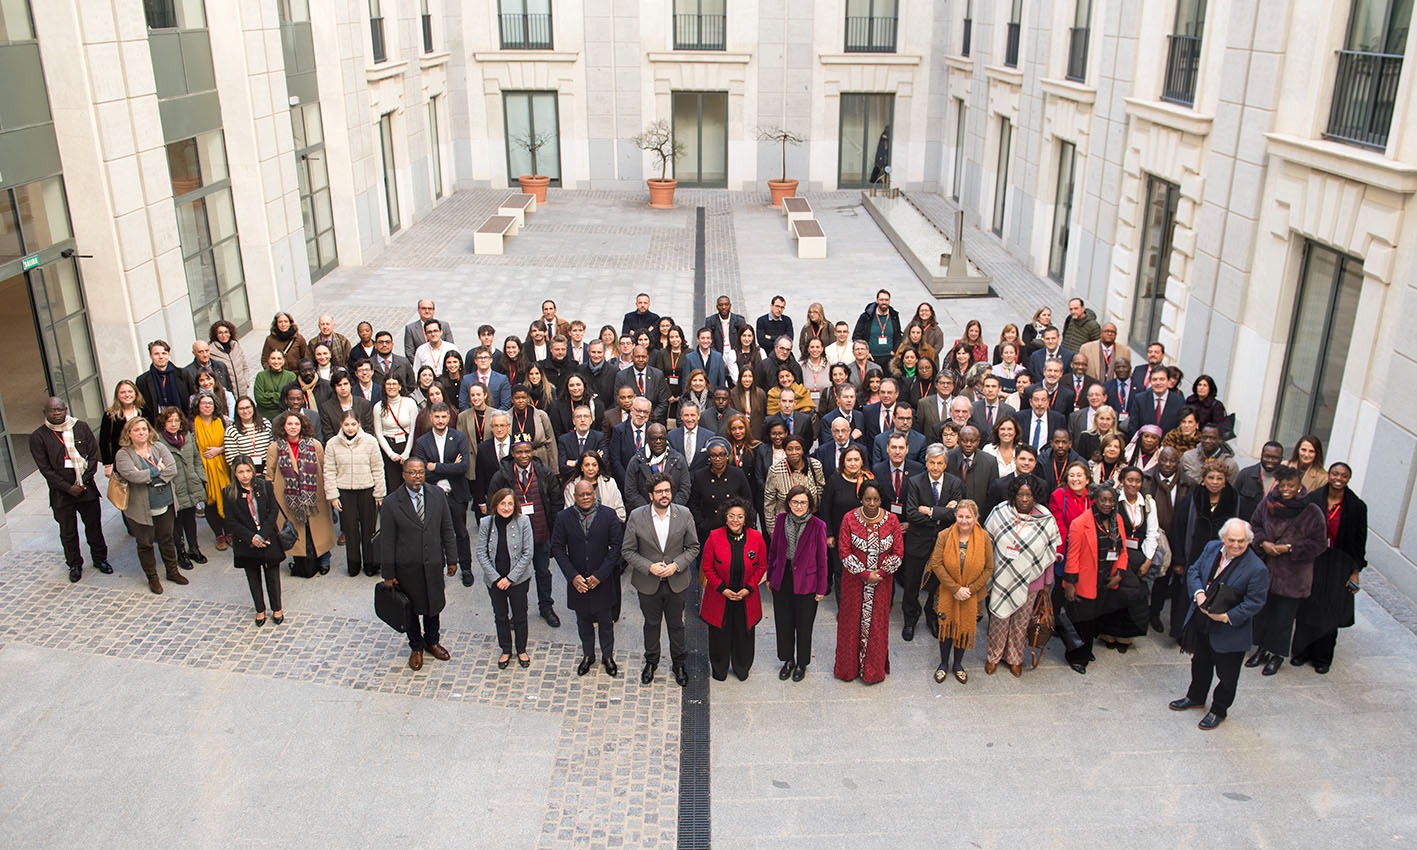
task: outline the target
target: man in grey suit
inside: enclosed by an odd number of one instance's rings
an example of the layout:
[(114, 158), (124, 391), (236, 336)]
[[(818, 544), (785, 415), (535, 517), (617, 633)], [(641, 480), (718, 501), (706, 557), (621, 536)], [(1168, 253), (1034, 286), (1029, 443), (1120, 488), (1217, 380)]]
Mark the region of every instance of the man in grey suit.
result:
[[(418, 318), (411, 321), (405, 326), (403, 343), (404, 355), (407, 360), (412, 361), (419, 346), (423, 345), (427, 340), (425, 334), (425, 323), (435, 318), (435, 303), (430, 299), (421, 299), (417, 305)], [(451, 324), (446, 321), (440, 320), (442, 328), (442, 339), (444, 343), (451, 343), (455, 342)]]
[(407, 631), (410, 650), (408, 666), (417, 672), (423, 665), (425, 651), (440, 661), (448, 661), (451, 655), (440, 643), (440, 614), (446, 603), (442, 571), (444, 566), (448, 577), (457, 575), (458, 555), (452, 516), (447, 498), (440, 488), (425, 485), (426, 471), (423, 460), (411, 458), (403, 463), (404, 486), (391, 493), (381, 504), (379, 538), (383, 580), (386, 585), (396, 585), (409, 597), (412, 612)]
[(642, 684), (651, 684), (660, 659), (660, 622), (667, 620), (673, 674), (677, 684), (683, 688), (687, 683), (684, 613), (686, 596), (691, 580), (690, 567), (698, 558), (700, 545), (689, 508), (674, 503), (673, 480), (662, 474), (649, 479), (650, 504), (632, 510), (627, 521), (622, 546), (622, 554), (631, 571), (631, 582), (638, 593), (644, 621), (645, 661), (641, 676)]

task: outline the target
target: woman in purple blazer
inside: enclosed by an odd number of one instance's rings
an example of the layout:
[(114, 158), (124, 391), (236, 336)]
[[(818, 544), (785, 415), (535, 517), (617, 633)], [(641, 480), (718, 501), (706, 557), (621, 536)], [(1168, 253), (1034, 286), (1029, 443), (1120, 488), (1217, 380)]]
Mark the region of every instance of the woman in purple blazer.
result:
[(811, 657), (812, 630), (819, 603), (828, 590), (827, 547), (827, 529), (825, 523), (814, 515), (815, 506), (813, 497), (805, 487), (799, 485), (789, 490), (786, 496), (787, 511), (777, 515), (768, 551), (767, 581), (771, 589), (777, 637), (778, 658), (783, 662), (778, 678), (800, 682), (805, 676)]

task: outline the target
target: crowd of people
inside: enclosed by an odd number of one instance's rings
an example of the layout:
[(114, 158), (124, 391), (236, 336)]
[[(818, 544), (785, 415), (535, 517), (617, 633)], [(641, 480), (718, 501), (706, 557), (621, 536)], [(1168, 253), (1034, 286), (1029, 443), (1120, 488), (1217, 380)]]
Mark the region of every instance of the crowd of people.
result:
[(330, 572), (332, 550), (344, 546), (349, 575), (378, 576), (410, 597), (409, 667), (451, 657), (439, 638), (446, 577), (487, 586), (503, 666), (526, 665), (530, 601), (549, 627), (559, 627), (551, 563), (562, 573), (582, 645), (581, 676), (599, 661), (610, 676), (625, 572), (643, 611), (645, 684), (655, 680), (665, 630), (673, 679), (687, 683), (684, 621), (690, 586), (699, 582), (713, 678), (748, 678), (768, 591), (782, 680), (802, 681), (812, 661), (813, 621), (828, 596), (838, 608), (834, 676), (874, 684), (889, 674), (890, 615), (898, 596), (904, 642), (914, 640), (922, 617), (941, 654), (934, 680), (968, 682), (965, 659), (982, 627), (984, 673), (1020, 676), (1052, 632), (1061, 637), (1069, 667), (1085, 675), (1100, 645), (1123, 654), (1150, 629), (1193, 653), (1191, 687), (1171, 708), (1209, 707), (1202, 729), (1224, 721), (1242, 665), (1275, 675), (1285, 662), (1328, 673), (1365, 564), (1366, 509), (1343, 462), (1327, 464), (1319, 437), (1265, 445), (1256, 464), (1240, 469), (1227, 442), (1233, 426), (1213, 376), (1185, 377), (1155, 341), (1136, 365), (1116, 329), (1074, 298), (1060, 327), (1046, 306), (1021, 327), (1005, 324), (994, 344), (974, 320), (951, 342), (928, 301), (905, 319), (882, 289), (853, 321), (831, 321), (815, 302), (798, 328), (780, 295), (751, 323), (722, 295), (711, 314), (686, 324), (655, 313), (643, 292), (616, 327), (563, 319), (550, 299), (520, 335), (481, 325), (470, 348), (459, 350), (453, 326), (425, 299), (401, 334), (359, 321), (350, 340), (324, 315), (307, 338), (287, 312), (274, 315), (252, 375), (236, 326), (218, 321), (182, 367), (162, 339), (148, 344), (149, 369), (118, 384), (96, 434), (53, 397), (30, 448), (48, 483), (71, 582), (84, 573), (77, 523), (83, 521), (93, 567), (110, 574), (95, 473), (101, 464), (153, 594), (208, 561), (199, 542), (199, 516), (249, 580), (257, 625), (283, 622), (281, 570), (306, 578)]

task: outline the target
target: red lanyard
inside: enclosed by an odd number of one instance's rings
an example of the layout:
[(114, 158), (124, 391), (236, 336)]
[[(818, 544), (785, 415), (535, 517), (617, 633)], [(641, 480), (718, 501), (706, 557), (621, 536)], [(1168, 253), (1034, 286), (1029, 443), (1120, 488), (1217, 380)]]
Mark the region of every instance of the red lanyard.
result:
[(530, 503), (528, 496), (535, 481), (535, 472), (533, 467), (529, 466), (526, 469), (527, 474), (525, 484), (521, 483), (520, 471), (517, 476), (517, 486), (521, 493), (522, 497), (522, 502), (526, 504)]

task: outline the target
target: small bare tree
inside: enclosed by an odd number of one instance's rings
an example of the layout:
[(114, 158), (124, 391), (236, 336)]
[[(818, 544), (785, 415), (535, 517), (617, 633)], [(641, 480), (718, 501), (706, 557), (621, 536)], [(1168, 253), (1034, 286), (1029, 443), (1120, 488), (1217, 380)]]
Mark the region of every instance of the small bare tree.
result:
[(555, 140), (555, 134), (550, 132), (535, 133), (529, 132), (512, 137), (512, 141), (520, 148), (527, 151), (531, 158), (533, 171), (536, 169), (537, 155), (538, 151)]
[(632, 142), (641, 150), (653, 153), (656, 157), (661, 169), (660, 180), (666, 180), (669, 165), (685, 154), (685, 146), (674, 139), (670, 123), (664, 119), (660, 119), (647, 126), (643, 132), (632, 138)]
[(795, 145), (805, 142), (807, 138), (805, 135), (780, 127), (769, 127), (756, 129), (756, 138), (760, 141), (768, 141), (777, 143), (781, 146), (782, 181), (787, 181), (786, 156), (786, 149), (789, 144)]

